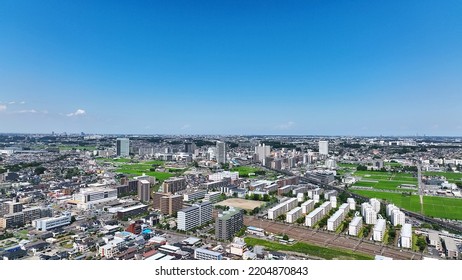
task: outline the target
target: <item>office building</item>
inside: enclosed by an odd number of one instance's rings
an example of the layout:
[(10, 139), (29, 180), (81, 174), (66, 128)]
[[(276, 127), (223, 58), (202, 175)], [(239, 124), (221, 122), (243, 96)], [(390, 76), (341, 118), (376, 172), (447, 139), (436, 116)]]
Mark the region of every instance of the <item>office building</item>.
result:
[(412, 225), (410, 224), (405, 223), (402, 227), (400, 233), (400, 244), (402, 248), (411, 248), (412, 246)]
[(212, 203), (208, 202), (203, 202), (205, 203), (198, 204), (179, 210), (177, 216), (177, 228), (180, 230), (188, 231), (192, 229), (203, 225), (213, 220), (212, 213), (213, 207)]
[(71, 214), (69, 213), (64, 213), (62, 216), (58, 217), (47, 218), (43, 218), (32, 221), (32, 225), (36, 228), (36, 230), (46, 231), (51, 229), (60, 227), (68, 225), (71, 223)]
[(222, 260), (223, 257), (221, 253), (209, 250), (202, 248), (196, 248), (194, 251), (194, 258), (197, 260)]
[(156, 209), (160, 210), (161, 213), (168, 215), (173, 215), (183, 208), (183, 196), (181, 195), (175, 195), (168, 193), (161, 193), (157, 192), (159, 193), (154, 193), (153, 198), (153, 208)]
[(225, 142), (217, 141), (216, 144), (216, 149), (217, 153), (216, 158), (218, 163), (226, 163), (226, 146)]
[(358, 216), (357, 216), (353, 218), (349, 225), (349, 235), (355, 236), (359, 236), (358, 235), (361, 229), (362, 225), (362, 218)]
[(230, 240), (235, 234), (237, 232), (243, 227), (243, 214), (241, 209), (237, 208), (231, 208), (227, 211), (225, 211), (218, 215), (215, 225), (215, 231), (216, 239), (223, 240)]
[(149, 203), (150, 199), (150, 182), (146, 180), (139, 180), (138, 183), (138, 191), (137, 189), (138, 198), (141, 202), (145, 202)]
[(328, 153), (328, 141), (319, 141), (319, 154), (322, 155), (326, 155), (327, 157)]
[(129, 155), (129, 139), (127, 138), (117, 138), (116, 141), (116, 155), (120, 157), (128, 157)]
[(384, 219), (378, 219), (373, 229), (373, 240), (375, 241), (379, 241), (381, 242), (385, 233), (386, 227), (386, 220)]

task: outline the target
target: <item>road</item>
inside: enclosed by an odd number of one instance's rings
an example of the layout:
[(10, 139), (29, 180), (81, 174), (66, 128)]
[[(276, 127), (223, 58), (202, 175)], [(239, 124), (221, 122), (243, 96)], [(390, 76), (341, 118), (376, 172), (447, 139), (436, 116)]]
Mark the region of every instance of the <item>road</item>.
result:
[(244, 224), (247, 226), (252, 226), (262, 228), (266, 231), (277, 234), (286, 234), (293, 239), (328, 248), (333, 248), (344, 249), (372, 256), (381, 255), (395, 259), (402, 260), (417, 259), (421, 259), (421, 255), (415, 252), (404, 250), (394, 247), (389, 247), (385, 245), (348, 236), (335, 234), (323, 231), (316, 230), (306, 227), (293, 224), (286, 224), (270, 220), (258, 219), (252, 216), (244, 216)]

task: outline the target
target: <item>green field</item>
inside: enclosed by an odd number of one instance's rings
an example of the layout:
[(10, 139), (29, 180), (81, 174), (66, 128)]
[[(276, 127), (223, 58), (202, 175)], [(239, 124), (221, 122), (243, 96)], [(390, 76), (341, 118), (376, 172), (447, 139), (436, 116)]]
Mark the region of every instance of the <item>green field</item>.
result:
[[(428, 196), (424, 196), (423, 200), (424, 202), (424, 214), (431, 217), (437, 217), (442, 218), (462, 220), (462, 199)], [(383, 192), (363, 190), (352, 190), (352, 192), (361, 195), (371, 198), (373, 197), (383, 199), (400, 207), (415, 212), (420, 212), (420, 201), (419, 196), (415, 195), (409, 196), (404, 196), (400, 193)]]
[(348, 260), (369, 260), (373, 259), (373, 257), (350, 251), (346, 250), (327, 248), (309, 244), (308, 243), (298, 242), (293, 245), (286, 245), (278, 243), (250, 237), (246, 237), (245, 240), (246, 244), (250, 246), (260, 245), (265, 247), (266, 249), (276, 251), (288, 251), (295, 252), (318, 257), (329, 260), (335, 259)]
[(357, 168), (358, 166), (358, 164), (342, 163), (338, 163), (337, 165), (338, 167), (347, 168)]
[(256, 171), (260, 171), (262, 170), (257, 168), (246, 166), (239, 166), (231, 169), (231, 171), (237, 171), (239, 172), (239, 176), (248, 176), (250, 172), (251, 173), (255, 173)]
[(118, 159), (110, 158), (98, 158), (95, 160), (104, 162), (121, 163), (127, 163), (131, 162), (131, 159), (125, 158), (116, 158)]
[(397, 187), (403, 184), (411, 184), (417, 186), (417, 178), (414, 178), (412, 174), (404, 173), (378, 172), (379, 171), (356, 171), (353, 175), (362, 178), (352, 186), (358, 186), (373, 187), (374, 189), (387, 190), (395, 190), (400, 191), (403, 190)]
[(386, 166), (397, 167), (401, 167), (402, 165), (400, 163), (396, 162), (385, 162), (384, 165)]
[(432, 176), (444, 176), (450, 183), (460, 182), (462, 178), (462, 173), (446, 172), (423, 172), (423, 175)]
[(131, 159), (112, 159), (112, 163), (126, 163), (117, 166), (116, 172), (127, 174), (127, 175), (138, 176), (142, 175), (143, 173), (150, 176), (156, 177), (157, 180), (163, 181), (169, 178), (174, 176), (174, 174), (166, 172), (159, 172), (150, 170), (156, 165), (159, 166), (164, 165), (164, 161), (149, 161), (138, 163), (128, 163)]

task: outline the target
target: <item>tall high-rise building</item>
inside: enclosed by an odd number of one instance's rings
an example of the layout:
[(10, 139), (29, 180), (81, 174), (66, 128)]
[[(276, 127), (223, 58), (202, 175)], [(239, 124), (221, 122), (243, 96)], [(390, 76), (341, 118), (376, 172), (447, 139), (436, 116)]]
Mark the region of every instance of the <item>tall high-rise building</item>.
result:
[(181, 195), (173, 195), (170, 193), (154, 193), (153, 200), (153, 208), (158, 209), (159, 209), (161, 213), (171, 215), (173, 215), (183, 208), (183, 196)]
[(217, 141), (216, 144), (216, 148), (217, 152), (216, 156), (218, 164), (219, 163), (225, 163), (226, 161), (226, 151), (225, 142)]
[(328, 141), (319, 141), (319, 154), (322, 155), (328, 155)]
[(264, 166), (266, 163), (266, 158), (270, 156), (271, 150), (271, 146), (266, 146), (265, 144), (261, 144), (255, 147), (255, 153), (257, 156), (257, 160), (261, 162)]
[(232, 238), (236, 232), (237, 232), (242, 228), (243, 224), (243, 214), (241, 209), (237, 208), (230, 208), (230, 210), (224, 212), (218, 215), (215, 225), (215, 230), (216, 238), (223, 240), (228, 240)]
[(117, 138), (116, 141), (116, 152), (117, 156), (122, 157), (128, 157), (129, 155), (129, 139), (127, 138)]
[(213, 220), (212, 214), (213, 206), (211, 202), (204, 202), (200, 204), (194, 204), (193, 206), (182, 209), (178, 211), (177, 220), (177, 228), (180, 230), (190, 231), (193, 228), (198, 227)]
[(184, 152), (189, 154), (193, 154), (196, 148), (195, 144), (193, 143), (187, 142), (189, 143), (185, 143), (185, 145)]
[(138, 182), (138, 186), (137, 191), (138, 197), (141, 202), (149, 202), (150, 200), (150, 182), (146, 180), (139, 180)]

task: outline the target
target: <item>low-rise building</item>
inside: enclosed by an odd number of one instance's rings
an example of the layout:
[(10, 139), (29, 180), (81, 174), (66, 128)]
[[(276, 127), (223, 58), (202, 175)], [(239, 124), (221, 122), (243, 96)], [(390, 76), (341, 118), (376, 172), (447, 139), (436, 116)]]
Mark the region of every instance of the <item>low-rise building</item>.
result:
[(196, 248), (194, 251), (194, 258), (198, 260), (222, 260), (223, 257), (221, 253), (205, 249), (201, 248)]
[(71, 223), (71, 214), (69, 213), (63, 213), (65, 214), (59, 217), (45, 218), (38, 219), (33, 221), (32, 224), (36, 229), (37, 230), (46, 231), (51, 229), (60, 227), (68, 225)]

